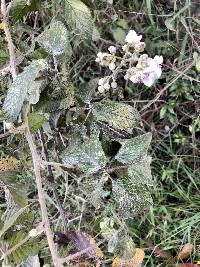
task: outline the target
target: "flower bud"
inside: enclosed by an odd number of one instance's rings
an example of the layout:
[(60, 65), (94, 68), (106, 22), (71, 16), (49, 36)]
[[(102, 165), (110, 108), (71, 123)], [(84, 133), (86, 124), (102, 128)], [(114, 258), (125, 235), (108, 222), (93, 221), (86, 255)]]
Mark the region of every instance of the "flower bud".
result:
[(116, 52), (116, 47), (114, 46), (110, 46), (108, 49), (108, 50), (111, 54), (115, 54)]

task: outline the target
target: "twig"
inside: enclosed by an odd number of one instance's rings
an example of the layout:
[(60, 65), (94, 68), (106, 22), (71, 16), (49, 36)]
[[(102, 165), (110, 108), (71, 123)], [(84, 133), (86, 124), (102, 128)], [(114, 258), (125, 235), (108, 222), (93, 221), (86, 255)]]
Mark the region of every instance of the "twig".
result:
[(187, 72), (187, 71), (193, 67), (194, 63), (193, 61), (192, 63), (187, 66), (182, 72), (169, 83), (156, 95), (154, 99), (153, 99), (146, 105), (142, 108), (141, 112), (145, 110), (150, 107), (153, 103), (157, 102), (163, 93), (177, 80)]
[(9, 29), (9, 20), (8, 15), (9, 17), (8, 11), (9, 13), (9, 7), (7, 10), (6, 5), (6, 4), (5, 0), (1, 0), (1, 12), (3, 16), (3, 21), (2, 19), (3, 27), (5, 34), (8, 45), (9, 54), (10, 62), (10, 71), (12, 75), (12, 78), (15, 79), (17, 75), (16, 71), (15, 54), (15, 48), (12, 39)]

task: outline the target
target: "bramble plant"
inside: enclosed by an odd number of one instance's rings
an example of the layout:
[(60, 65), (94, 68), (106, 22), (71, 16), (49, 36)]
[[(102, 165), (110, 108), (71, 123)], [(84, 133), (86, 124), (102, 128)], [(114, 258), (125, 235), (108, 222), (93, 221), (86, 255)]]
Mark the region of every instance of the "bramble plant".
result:
[[(120, 18), (112, 42), (100, 38), (99, 25), (95, 25), (94, 18), (99, 15), (88, 8), (88, 1), (73, 0), (49, 1), (1, 0), (2, 21), (1, 28), (6, 38), (2, 42), (4, 49), (0, 83), (3, 89), (1, 110), (0, 114), (3, 126), (2, 138), (7, 138), (0, 159), (0, 184), (2, 189), (0, 197), (2, 201), (0, 224), (0, 262), (3, 267), (14, 266), (28, 267), (51, 266), (61, 267), (66, 266), (86, 266), (141, 267), (145, 255), (143, 250), (136, 247), (130, 225), (134, 225), (135, 219), (145, 217), (150, 208), (150, 223), (154, 226), (152, 190), (155, 184), (151, 171), (151, 157), (148, 152), (152, 138), (151, 129), (155, 130), (153, 124), (148, 127), (143, 125), (146, 116), (153, 112), (142, 113), (143, 109), (136, 108), (133, 99), (123, 97), (129, 89), (146, 90), (150, 96), (159, 91), (154, 99), (147, 104), (146, 109), (157, 101), (161, 95), (169, 87), (169, 98), (159, 106), (157, 117), (164, 121), (161, 128), (169, 130), (168, 122), (174, 124), (178, 122), (177, 110), (179, 105), (179, 97), (184, 97), (189, 101), (193, 100), (193, 93), (198, 91), (196, 84), (192, 87), (189, 81), (176, 81), (177, 77), (168, 82), (165, 72), (162, 78), (168, 84), (160, 90), (162, 81), (156, 82), (161, 76), (163, 61), (168, 52), (162, 53), (166, 48), (163, 40), (162, 49), (154, 51), (155, 41), (149, 38), (149, 28), (143, 31), (143, 36), (139, 34), (139, 27), (129, 29), (127, 22)], [(163, 182), (171, 182), (176, 175), (176, 170), (174, 166), (165, 167), (162, 163), (157, 170)], [(184, 147), (190, 143), (182, 131), (177, 130), (173, 136), (174, 144)], [(190, 123), (188, 129), (192, 135), (195, 155), (195, 135), (199, 130), (199, 115)], [(112, 8), (107, 11), (106, 16), (116, 17)], [(168, 163), (168, 150), (163, 147), (163, 153)], [(86, 62), (86, 55), (82, 58), (82, 47), (85, 54), (92, 54)], [(190, 62), (183, 71), (192, 67), (195, 62)], [(110, 7), (113, 1), (101, 1)], [(149, 100), (144, 98), (141, 103)], [(141, 41), (146, 35), (146, 41)]]

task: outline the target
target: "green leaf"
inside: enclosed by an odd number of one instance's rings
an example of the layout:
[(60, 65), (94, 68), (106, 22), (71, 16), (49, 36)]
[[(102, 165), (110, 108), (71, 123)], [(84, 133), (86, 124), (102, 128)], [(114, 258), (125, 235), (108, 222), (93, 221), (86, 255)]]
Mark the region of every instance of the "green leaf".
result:
[(38, 113), (34, 112), (35, 113), (30, 113), (28, 117), (28, 120), (31, 133), (35, 133), (36, 131), (42, 127), (43, 123), (44, 123), (48, 120), (44, 117), (45, 116)]
[(39, 43), (41, 45), (55, 56), (63, 54), (66, 50), (70, 51), (69, 55), (70, 53), (71, 55), (71, 47), (68, 36), (68, 32), (66, 28), (62, 22), (58, 21), (51, 23), (49, 27), (48, 27), (38, 36), (37, 40)]
[(94, 24), (92, 16), (90, 10), (82, 1), (78, 0), (65, 0), (64, 13), (64, 18), (68, 26), (78, 34), (79, 34), (81, 38), (91, 38), (94, 28)]
[(72, 139), (69, 144), (69, 145), (63, 154), (63, 163), (67, 165), (70, 168), (78, 168), (82, 171), (87, 175), (97, 172), (97, 171), (105, 166), (107, 162), (107, 159), (102, 148), (101, 143), (97, 135), (92, 134), (89, 139), (82, 142), (78, 139)]
[(96, 108), (96, 112), (95, 110), (94, 115), (97, 121), (103, 122), (108, 124), (109, 126), (114, 128), (114, 129), (123, 131), (123, 130), (131, 134), (133, 129), (138, 123), (139, 119), (139, 115), (136, 109), (129, 105), (112, 101), (108, 101), (104, 103), (99, 105), (97, 103)]
[(112, 30), (113, 36), (114, 38), (117, 43), (122, 43), (122, 45), (125, 41), (126, 34), (125, 30), (121, 29), (123, 28), (118, 27)]
[(20, 113), (24, 102), (27, 97), (27, 93), (29, 89), (33, 84), (40, 71), (45, 70), (43, 69), (47, 68), (47, 64), (45, 60), (41, 59), (40, 60), (36, 60), (32, 62), (29, 66), (25, 68), (23, 72), (19, 74), (13, 82), (8, 90), (8, 92), (5, 101), (4, 100), (3, 110), (6, 114), (6, 116), (7, 120), (11, 122), (16, 121)]
[(165, 25), (169, 30), (174, 31), (175, 29), (175, 23), (174, 18), (169, 18), (165, 20)]
[(150, 165), (151, 163), (151, 157), (148, 156), (143, 158), (139, 163), (131, 164), (128, 169), (128, 178), (130, 178), (132, 182), (132, 183), (144, 185), (151, 186), (153, 186), (151, 171)]
[(3, 227), (0, 231), (0, 238), (5, 234), (8, 229), (12, 227), (17, 220), (24, 212), (27, 208), (28, 206), (25, 207), (20, 209), (11, 216), (5, 223)]
[(122, 145), (118, 153), (115, 157), (115, 159), (122, 163), (127, 164), (137, 164), (141, 162), (141, 160), (145, 159), (147, 155), (147, 151), (149, 147), (151, 140), (152, 136), (151, 133), (146, 133), (146, 134), (138, 136), (137, 137), (126, 140), (121, 140), (120, 142)]
[(13, 23), (15, 23), (19, 20), (21, 19), (29, 13), (40, 8), (41, 4), (41, 0), (29, 0), (31, 1), (23, 0), (12, 0), (11, 11), (11, 12)]
[(0, 171), (0, 180), (3, 184), (9, 191), (11, 195), (13, 200), (20, 208), (24, 207), (28, 205), (28, 200), (26, 194), (26, 189), (24, 184), (17, 181), (17, 172), (13, 171)]
[(137, 184), (136, 185), (134, 180), (132, 183), (131, 179), (127, 179), (125, 178), (117, 181), (113, 180), (112, 183), (112, 190), (114, 199), (118, 205), (118, 209), (120, 214), (124, 219), (128, 219), (132, 218), (138, 214), (149, 208), (152, 204), (152, 200), (151, 195), (148, 189), (145, 185)]

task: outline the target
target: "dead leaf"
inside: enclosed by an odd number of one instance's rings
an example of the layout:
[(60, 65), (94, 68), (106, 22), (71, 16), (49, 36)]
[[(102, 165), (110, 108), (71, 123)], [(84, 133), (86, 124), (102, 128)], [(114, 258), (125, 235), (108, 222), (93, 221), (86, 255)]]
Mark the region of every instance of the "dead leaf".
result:
[(194, 247), (192, 244), (188, 243), (186, 243), (182, 248), (178, 255), (178, 256), (175, 257), (175, 259), (180, 259), (182, 260), (188, 258), (192, 252)]
[(57, 239), (57, 242), (60, 244), (64, 245), (68, 245), (70, 241), (73, 242), (74, 247), (70, 252), (70, 254), (72, 254), (86, 250), (86, 249), (91, 247), (91, 250), (89, 250), (82, 255), (81, 256), (90, 258), (101, 259), (104, 257), (103, 253), (96, 243), (94, 239), (88, 234), (84, 232), (67, 231), (69, 232), (65, 233), (66, 234), (58, 232), (56, 233), (58, 241)]
[(177, 265), (179, 266), (177, 267), (199, 267), (200, 265), (199, 264), (187, 263), (182, 263)]
[(143, 250), (139, 248), (136, 248), (135, 253), (135, 255), (130, 259), (123, 259), (118, 257), (114, 259), (113, 264), (112, 262), (112, 267), (141, 267), (145, 254)]

